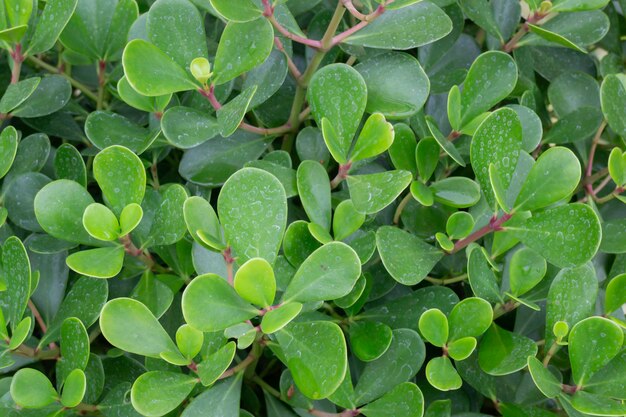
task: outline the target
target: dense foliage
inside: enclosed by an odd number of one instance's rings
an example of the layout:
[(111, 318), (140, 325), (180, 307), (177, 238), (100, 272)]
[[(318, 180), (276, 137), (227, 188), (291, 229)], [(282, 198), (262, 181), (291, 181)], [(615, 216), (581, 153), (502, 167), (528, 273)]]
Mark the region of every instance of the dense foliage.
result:
[(626, 349), (624, 344), (626, 289), (626, 25), (624, 0), (218, 0), (3, 0), (0, 4), (1, 87), (0, 112), (0, 417), (38, 416), (327, 417), (477, 417), (626, 416)]

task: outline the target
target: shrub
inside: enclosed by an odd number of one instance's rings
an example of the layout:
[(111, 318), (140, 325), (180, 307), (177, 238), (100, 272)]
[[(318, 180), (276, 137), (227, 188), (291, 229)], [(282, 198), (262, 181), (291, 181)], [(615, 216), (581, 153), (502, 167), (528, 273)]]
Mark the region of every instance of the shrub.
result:
[(626, 289), (626, 76), (623, 72), (626, 2), (602, 0), (490, 0), (60, 0), (6, 0), (0, 4), (3, 94), (0, 103), (0, 242), (0, 415), (33, 417), (65, 415), (223, 417), (258, 416), (477, 417), (626, 416), (626, 351), (624, 344)]

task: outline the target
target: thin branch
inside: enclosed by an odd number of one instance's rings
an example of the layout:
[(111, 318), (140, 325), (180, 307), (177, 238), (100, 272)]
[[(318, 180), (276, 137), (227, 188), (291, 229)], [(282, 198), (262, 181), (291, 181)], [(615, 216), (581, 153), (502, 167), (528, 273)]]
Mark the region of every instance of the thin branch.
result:
[(60, 75), (66, 78), (71, 83), (73, 87), (81, 91), (83, 94), (94, 102), (97, 102), (98, 98), (96, 94), (95, 94), (85, 85), (76, 80), (72, 77), (63, 72), (60, 72), (58, 68), (49, 64), (42, 60), (34, 56), (29, 55), (26, 59), (31, 62), (37, 66), (42, 68), (51, 73)]
[(436, 285), (446, 285), (460, 282), (464, 281), (468, 279), (468, 275), (469, 274), (465, 273), (463, 274), (455, 277), (445, 278), (440, 278), (426, 277), (424, 280), (428, 282), (432, 283)]
[[(588, 160), (585, 173), (586, 178), (591, 177), (593, 169), (593, 165), (595, 154), (601, 135), (605, 128), (608, 123), (604, 120), (603, 120), (592, 140), (591, 148), (590, 148)], [(593, 188), (593, 184), (588, 183), (584, 186), (588, 195), (595, 196)]]
[(504, 228), (501, 226), (513, 216), (509, 213), (505, 213), (502, 217), (498, 218), (494, 216), (489, 222), (488, 224), (465, 238), (456, 242), (453, 249), (447, 253), (453, 254), (468, 246), (470, 243), (474, 242), (488, 234), (492, 232), (501, 230)]
[(222, 374), (218, 379), (224, 379), (229, 377), (242, 370), (243, 370), (249, 365), (256, 359), (256, 355), (255, 355), (251, 352), (244, 360), (232, 368), (229, 369)]
[(384, 13), (385, 9), (385, 5), (379, 5), (377, 9), (372, 13), (366, 16), (366, 20), (362, 20), (361, 22), (345, 31), (337, 35), (332, 38), (332, 47), (340, 43), (350, 36), (367, 26), (377, 18)]
[(279, 38), (275, 36), (274, 41), (275, 45), (278, 50), (283, 53), (285, 57), (287, 62), (288, 68), (294, 79), (298, 82), (302, 78), (302, 74), (297, 67), (291, 58), (285, 50), (283, 45)]
[(10, 51), (10, 55), (13, 60), (13, 67), (11, 77), (11, 84), (15, 84), (19, 82), (21, 71), (22, 64), (25, 58), (22, 52), (22, 46), (20, 43), (16, 43), (14, 50)]
[(321, 41), (313, 40), (297, 35), (291, 32), (279, 23), (274, 16), (274, 7), (271, 5), (269, 0), (261, 0), (264, 8), (263, 14), (270, 22), (278, 32), (280, 32), (282, 35), (291, 40), (311, 47), (316, 49), (320, 49), (322, 45)]

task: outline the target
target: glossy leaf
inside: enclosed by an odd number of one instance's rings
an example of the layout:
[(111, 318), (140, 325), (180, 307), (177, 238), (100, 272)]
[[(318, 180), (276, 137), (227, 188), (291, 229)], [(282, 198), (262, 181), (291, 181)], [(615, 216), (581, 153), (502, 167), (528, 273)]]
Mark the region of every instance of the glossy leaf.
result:
[(406, 382), (398, 385), (379, 399), (360, 409), (363, 414), (368, 417), (383, 417), (391, 414), (398, 417), (422, 417), (424, 410), (424, 398), (420, 389), (413, 383)]
[(430, 384), (441, 391), (455, 390), (461, 387), (463, 381), (447, 356), (442, 356), (431, 359), (426, 366), (426, 376)]
[(482, 299), (475, 297), (471, 297), (465, 299), (460, 302), (453, 308), (448, 317), (448, 321), (450, 330), (449, 340), (454, 340), (467, 337), (478, 337), (488, 329), (492, 322), (493, 316), (493, 312), (489, 303)]
[(58, 395), (49, 379), (42, 372), (29, 368), (23, 368), (16, 372), (11, 381), (10, 392), (15, 403), (25, 408), (42, 408), (58, 400)]
[(122, 269), (125, 251), (122, 245), (117, 245), (112, 247), (99, 248), (86, 250), (74, 253), (68, 257), (66, 261), (68, 266), (74, 271), (87, 276), (98, 278), (111, 278), (117, 275)]
[(331, 221), (331, 192), (329, 179), (326, 171), (320, 163), (313, 161), (303, 161), (299, 166), (297, 172), (297, 181), (298, 193), (305, 211), (311, 222), (318, 224), (327, 231), (330, 229)]
[(394, 135), (393, 126), (387, 121), (382, 113), (373, 113), (366, 121), (360, 133), (351, 153), (351, 161), (354, 162), (376, 156), (387, 150), (391, 145), (394, 139)]
[(608, 75), (604, 80), (601, 86), (601, 98), (602, 110), (608, 123), (612, 129), (622, 137), (626, 136), (626, 120), (625, 116), (626, 100), (626, 77), (622, 74), (615, 74), (613, 75)]
[(347, 181), (351, 198), (357, 211), (366, 214), (372, 214), (380, 211), (392, 203), (409, 185), (411, 181), (411, 173), (407, 171), (395, 170), (375, 174), (355, 175), (348, 176)]
[(377, 359), (387, 351), (392, 341), (392, 329), (383, 323), (371, 321), (357, 322), (350, 326), (349, 333), (351, 350), (358, 359), (365, 362), (369, 362)]
[(234, 278), (234, 287), (238, 294), (245, 300), (253, 304), (263, 307), (268, 307), (273, 303), (276, 290), (276, 282), (274, 276), (274, 272), (270, 264), (264, 258), (253, 258), (244, 263), (237, 271)]
[(131, 400), (134, 408), (144, 416), (157, 417), (164, 415), (175, 409), (189, 394), (196, 384), (196, 378), (185, 374), (162, 371), (151, 371), (140, 376), (134, 383), (131, 392)]
[(515, 372), (523, 368), (527, 365), (527, 357), (536, 355), (538, 348), (533, 340), (522, 335), (508, 331), (494, 324), (493, 324), (482, 337), (478, 353), (479, 363), (481, 368), (490, 375), (507, 375)]
[(419, 328), (422, 335), (427, 341), (435, 346), (442, 347), (448, 341), (448, 321), (446, 316), (438, 309), (429, 309), (420, 316), (419, 324)]

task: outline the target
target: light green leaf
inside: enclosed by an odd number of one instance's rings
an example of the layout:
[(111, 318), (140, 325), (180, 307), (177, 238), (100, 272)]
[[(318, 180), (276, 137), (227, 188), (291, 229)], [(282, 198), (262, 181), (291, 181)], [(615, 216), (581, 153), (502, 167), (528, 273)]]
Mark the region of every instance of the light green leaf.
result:
[(488, 329), (492, 322), (493, 318), (493, 311), (491, 305), (486, 301), (480, 298), (474, 297), (470, 297), (463, 300), (454, 306), (448, 317), (450, 332), (449, 340), (454, 340), (467, 337), (477, 337), (481, 335)]
[(477, 345), (477, 340), (473, 337), (464, 337), (451, 342), (447, 346), (447, 351), (449, 356), (456, 361), (461, 361), (467, 359), (474, 351)]
[(86, 250), (74, 253), (67, 258), (66, 262), (69, 267), (74, 271), (87, 276), (98, 278), (111, 278), (117, 275), (122, 269), (125, 251), (123, 246), (117, 245), (112, 247), (100, 248)]
[(183, 211), (184, 203), (188, 196), (184, 187), (179, 184), (171, 184), (166, 188), (162, 188), (162, 195), (159, 207), (154, 216), (150, 231), (150, 236), (149, 240), (151, 245), (158, 246), (169, 245), (180, 241), (184, 236), (186, 229)]
[(141, 161), (132, 151), (125, 147), (116, 145), (106, 148), (95, 156), (93, 163), (93, 173), (96, 180), (103, 193), (105, 200), (115, 214), (119, 216), (123, 208), (132, 203), (141, 204), (145, 192), (146, 184), (146, 176), (145, 169)]
[(388, 226), (382, 226), (377, 230), (376, 237), (377, 247), (383, 263), (386, 269), (394, 279), (404, 285), (414, 285), (423, 280), (442, 257), (443, 253), (436, 248), (426, 243), (417, 237), (396, 227)]
[(589, 10), (600, 9), (604, 7), (608, 2), (608, 0), (555, 0), (550, 11), (553, 12), (583, 11)]
[(315, 161), (304, 161), (298, 166), (297, 175), (297, 181), (298, 193), (305, 211), (310, 220), (320, 226), (326, 231), (330, 230), (331, 220), (331, 193), (330, 184), (327, 172), (321, 164)]
[(361, 263), (355, 251), (347, 245), (341, 242), (331, 242), (315, 250), (301, 265), (290, 282), (283, 296), (283, 302), (292, 301), (305, 302), (314, 301), (331, 300), (345, 296), (350, 292), (361, 274)]
[(368, 417), (385, 417), (391, 415), (395, 417), (422, 417), (424, 412), (424, 398), (420, 389), (414, 383), (406, 382), (396, 386), (382, 397), (360, 409), (361, 413)]
[(358, 212), (354, 206), (353, 201), (349, 199), (343, 201), (337, 205), (333, 218), (333, 232), (335, 240), (342, 240), (358, 230), (365, 221), (366, 217), (364, 214)]
[(460, 211), (454, 213), (450, 216), (446, 222), (446, 232), (451, 238), (456, 239), (461, 239), (466, 237), (470, 234), (474, 227), (474, 220), (471, 214), (467, 212)]
[(162, 326), (146, 306), (140, 302), (129, 298), (117, 298), (108, 302), (102, 310), (100, 317), (100, 327), (105, 338), (114, 346), (125, 351), (136, 354), (151, 357), (159, 358), (161, 353), (166, 351), (177, 352), (175, 344)]
[(43, 408), (53, 403), (58, 400), (58, 395), (49, 379), (42, 372), (29, 368), (24, 368), (17, 371), (12, 378), (10, 388), (11, 397), (16, 404), (25, 408)]
[(258, 19), (246, 22), (229, 22), (223, 32), (219, 42), (215, 60), (214, 70), (216, 75), (214, 82), (219, 85), (231, 80), (261, 64), (270, 55), (274, 40), (274, 34), (272, 26), (268, 19)]
[(620, 218), (607, 220), (602, 224), (602, 240), (600, 248), (601, 251), (607, 253), (622, 253), (626, 252), (626, 239), (624, 239), (626, 232), (626, 219)]
[(338, 325), (327, 321), (315, 321), (313, 322), (291, 323), (276, 334), (276, 338), (284, 354), (286, 363), (299, 390), (306, 396), (313, 399), (320, 399), (325, 398), (335, 392), (343, 380), (347, 369), (347, 352), (346, 343), (341, 330)]
[(577, 386), (584, 387), (588, 379), (596, 372), (606, 365), (619, 353), (622, 348), (624, 338), (624, 334), (621, 328), (610, 320), (600, 317), (590, 317), (579, 322), (573, 326), (568, 338), (569, 345), (568, 346), (572, 371), (572, 377)]
[(612, 278), (606, 287), (605, 302), (604, 308), (607, 315), (613, 312), (618, 309), (626, 303), (626, 274), (621, 274)]
[(543, 278), (546, 274), (547, 268), (546, 260), (536, 252), (528, 248), (522, 248), (514, 253), (510, 260), (509, 269), (509, 278), (512, 293), (516, 296), (520, 296), (534, 288)]
[(90, 349), (90, 343), (86, 328), (80, 320), (75, 317), (71, 317), (64, 320), (61, 326), (61, 358), (57, 365), (57, 379), (62, 382), (68, 377), (70, 372), (75, 369), (85, 370), (89, 361)]
[(581, 168), (578, 159), (572, 151), (564, 147), (553, 147), (541, 154), (531, 169), (518, 196), (515, 204), (519, 210), (536, 210), (545, 207), (570, 196), (580, 182)]
[(221, 135), (224, 137), (229, 137), (236, 131), (243, 119), (253, 97), (257, 90), (257, 86), (250, 86), (239, 95), (217, 110), (216, 116)]
[(493, 323), (482, 338), (478, 352), (479, 364), (483, 371), (489, 374), (498, 376), (511, 374), (527, 366), (527, 357), (536, 355), (538, 349), (536, 343), (531, 339), (520, 334), (507, 331)]
[(234, 287), (237, 293), (245, 300), (253, 304), (263, 307), (269, 307), (273, 303), (276, 290), (276, 283), (272, 267), (264, 258), (252, 258), (244, 263), (237, 271), (234, 278)]
[[(160, 96), (149, 97), (141, 94), (134, 89), (128, 81), (125, 75), (119, 80), (117, 87), (117, 92), (122, 100), (131, 106), (140, 110), (148, 112), (162, 112), (171, 100), (172, 94), (167, 94)], [(164, 130), (166, 129), (162, 126)]]
[(197, 382), (196, 378), (185, 374), (163, 371), (152, 371), (143, 374), (134, 382), (131, 392), (131, 401), (134, 408), (142, 415), (150, 417), (159, 417), (166, 414), (175, 409), (178, 405), (184, 401), (194, 388)]
[(367, 214), (373, 214), (380, 211), (392, 203), (410, 184), (412, 179), (412, 175), (409, 171), (395, 170), (380, 173), (360, 175), (352, 175), (348, 176), (347, 180), (351, 198), (357, 211)]
[(0, 178), (5, 176), (11, 167), (16, 156), (18, 147), (19, 139), (18, 133), (13, 126), (8, 126), (3, 129), (0, 135)]
[(621, 402), (612, 399), (603, 395), (588, 393), (584, 391), (577, 391), (571, 399), (571, 405), (578, 411), (587, 415), (612, 416), (622, 417), (626, 412), (626, 405)]
[(6, 331), (6, 324), (3, 316), (0, 324), (2, 327), (0, 334), (5, 341), (10, 340), (8, 344), (8, 350), (15, 350), (26, 341), (30, 334), (31, 327), (32, 321), (30, 317), (26, 317), (19, 322), (15, 327), (12, 333), (10, 339)]
[(352, 150), (350, 160), (354, 162), (376, 156), (387, 150), (393, 142), (394, 138), (394, 133), (393, 126), (385, 120), (385, 116), (381, 113), (374, 113), (366, 121)]
[(201, 87), (188, 73), (166, 54), (154, 45), (142, 39), (136, 39), (129, 42), (125, 47), (122, 60), (126, 77), (132, 88), (141, 94), (150, 97), (167, 95), (177, 92), (197, 89)]
[(459, 389), (462, 384), (462, 380), (450, 360), (447, 356), (442, 356), (440, 357), (435, 357), (429, 361), (426, 367), (426, 376), (430, 384), (441, 391), (446, 391)]
[(140, 205), (135, 203), (131, 203), (122, 209), (119, 222), (120, 224), (120, 229), (119, 236), (126, 236), (131, 232), (138, 226), (141, 221), (143, 217), (143, 211)]
[(114, 213), (107, 207), (98, 203), (93, 203), (88, 206), (83, 214), (83, 226), (92, 237), (104, 241), (111, 241), (116, 240), (120, 235), (120, 225)]
[(519, 239), (527, 246), (542, 254), (547, 261), (562, 268), (568, 267), (579, 266), (592, 259), (599, 247), (601, 236), (601, 231), (599, 221), (593, 210), (588, 206), (580, 204), (568, 204), (534, 213), (519, 226), (505, 228), (510, 231), (511, 235)]
[(480, 199), (480, 187), (477, 183), (466, 177), (449, 177), (431, 184), (430, 189), (433, 192), (435, 201), (451, 207), (461, 208), (470, 207), (476, 204)]
[(257, 19), (262, 15), (263, 11), (259, 8), (250, 0), (210, 0), (212, 6), (221, 16), (230, 21), (241, 22), (245, 22)]
[(608, 165), (609, 172), (612, 179), (617, 185), (622, 185), (626, 184), (626, 154), (622, 153), (621, 148), (615, 147), (611, 152), (609, 156)]
[(20, 81), (17, 83), (9, 85), (0, 100), (0, 113), (8, 114), (31, 96), (39, 85), (41, 78), (37, 77), (33, 77)]
[(227, 282), (219, 276), (214, 274), (205, 274), (197, 277), (186, 287), (182, 299), (182, 310), (185, 321), (193, 327), (204, 332), (217, 331), (248, 320), (259, 314), (258, 310), (243, 300)]
[(387, 11), (370, 24), (344, 40), (344, 43), (372, 48), (406, 50), (425, 45), (433, 42), (446, 36), (452, 29), (452, 23), (449, 17), (438, 7), (429, 1), (422, 1), (403, 8)]
[(421, 315), (419, 321), (419, 328), (422, 335), (427, 341), (435, 346), (440, 347), (444, 346), (448, 339), (448, 320), (441, 310), (436, 308), (428, 310)]
[(480, 124), (473, 137), (470, 150), (472, 168), (490, 207), (495, 207), (496, 201), (489, 174), (489, 166), (493, 164), (498, 174), (502, 187), (506, 192), (511, 184), (522, 145), (522, 125), (515, 111), (507, 107), (496, 110), (492, 113)]
[(322, 126), (324, 137), (330, 152), (339, 163), (345, 163), (353, 140), (366, 107), (367, 97), (367, 87), (364, 79), (355, 69), (345, 64), (338, 63), (325, 66), (314, 74), (307, 90), (307, 97), (313, 115), (317, 122), (318, 126)]
[(219, 125), (216, 119), (206, 113), (190, 107), (176, 106), (169, 109), (165, 112), (161, 120), (161, 126), (163, 133), (170, 143), (179, 148), (186, 149), (199, 145), (215, 137), (219, 134)]
[(359, 321), (350, 325), (349, 333), (351, 352), (359, 359), (365, 362), (369, 362), (377, 359), (385, 353), (391, 344), (393, 335), (390, 327), (380, 322), (372, 321)]
[(303, 306), (301, 303), (293, 302), (289, 302), (280, 305), (280, 306), (267, 312), (263, 317), (261, 324), (261, 329), (264, 334), (270, 334), (279, 331), (292, 321), (302, 310)]
[(209, 386), (213, 384), (228, 368), (234, 359), (236, 351), (236, 343), (231, 341), (226, 344), (210, 355), (197, 366), (198, 372), (202, 385)]
[(378, 112), (382, 113), (386, 118), (400, 119), (412, 116), (423, 107), (430, 89), (430, 82), (418, 61), (412, 56), (408, 54), (395, 52), (389, 52), (376, 55), (359, 63), (355, 68), (362, 76), (367, 86), (367, 100), (366, 111), (371, 114)]
[(621, 136), (626, 138), (626, 76), (623, 74), (609, 74), (603, 81), (601, 87), (601, 99), (602, 111), (611, 129)]
[(512, 57), (505, 53), (496, 51), (490, 51), (482, 54), (473, 61), (463, 85), (463, 91), (461, 95), (461, 127), (465, 126), (475, 118), (492, 107), (510, 94), (513, 90), (517, 81), (517, 67)]
[(72, 408), (78, 406), (81, 402), (86, 392), (87, 384), (85, 373), (80, 369), (73, 369), (67, 377), (64, 384), (60, 401), (65, 407)]
[(56, 42), (58, 38), (70, 19), (76, 7), (78, 0), (49, 0), (46, 4), (44, 10), (37, 20), (34, 33), (25, 54), (32, 55), (39, 54), (52, 48)]

